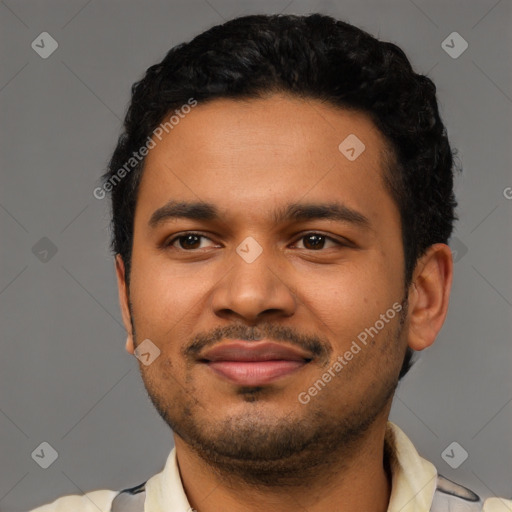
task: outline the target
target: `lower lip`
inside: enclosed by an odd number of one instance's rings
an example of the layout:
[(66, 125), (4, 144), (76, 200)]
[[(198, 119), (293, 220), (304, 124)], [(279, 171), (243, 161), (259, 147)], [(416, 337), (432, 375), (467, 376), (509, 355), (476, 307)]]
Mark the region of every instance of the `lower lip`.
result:
[(249, 362), (235, 361), (219, 361), (206, 363), (212, 370), (219, 375), (239, 385), (252, 386), (256, 386), (269, 383), (281, 377), (291, 374), (304, 366), (306, 361), (273, 360), (269, 361), (253, 361)]

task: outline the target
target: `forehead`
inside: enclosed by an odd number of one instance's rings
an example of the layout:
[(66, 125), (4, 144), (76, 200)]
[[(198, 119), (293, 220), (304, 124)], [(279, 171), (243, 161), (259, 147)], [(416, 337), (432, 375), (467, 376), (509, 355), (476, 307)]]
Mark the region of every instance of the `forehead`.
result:
[(149, 153), (146, 159), (138, 196), (137, 210), (147, 218), (157, 209), (172, 199), (212, 202), (223, 210), (260, 219), (265, 211), (269, 212), (268, 221), (275, 220), (274, 210), (281, 203), (296, 203), (303, 199), (314, 203), (340, 201), (355, 209), (364, 210), (368, 216), (377, 216), (382, 209), (397, 210), (384, 186), (383, 176), (386, 147), (385, 140), (368, 116), (360, 112), (344, 110), (316, 100), (274, 95), (263, 99), (239, 100), (218, 99), (196, 106), (160, 139), (154, 137), (155, 146)]

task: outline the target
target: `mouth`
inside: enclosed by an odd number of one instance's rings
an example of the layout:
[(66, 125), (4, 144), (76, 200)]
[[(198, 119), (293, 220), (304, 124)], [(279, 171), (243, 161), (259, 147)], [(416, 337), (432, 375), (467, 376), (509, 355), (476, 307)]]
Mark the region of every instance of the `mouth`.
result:
[(298, 371), (311, 362), (313, 358), (312, 354), (291, 346), (265, 341), (244, 341), (239, 340), (218, 345), (206, 351), (200, 357), (199, 362), (206, 364), (210, 370), (223, 379), (238, 385), (249, 386), (259, 386), (268, 384)]

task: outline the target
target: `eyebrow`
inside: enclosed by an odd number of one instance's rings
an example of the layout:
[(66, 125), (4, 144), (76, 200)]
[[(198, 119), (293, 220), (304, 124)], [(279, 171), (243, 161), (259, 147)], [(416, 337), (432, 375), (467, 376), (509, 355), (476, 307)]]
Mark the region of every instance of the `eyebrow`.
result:
[[(275, 224), (293, 221), (300, 221), (322, 219), (345, 222), (367, 229), (371, 229), (371, 222), (365, 215), (339, 202), (331, 202), (329, 203), (292, 203), (278, 209), (272, 213), (272, 219)], [(200, 201), (190, 202), (171, 200), (163, 206), (154, 211), (149, 221), (149, 226), (154, 228), (163, 222), (170, 219), (183, 218), (194, 220), (211, 221), (220, 220), (221, 216), (218, 209), (214, 204)]]

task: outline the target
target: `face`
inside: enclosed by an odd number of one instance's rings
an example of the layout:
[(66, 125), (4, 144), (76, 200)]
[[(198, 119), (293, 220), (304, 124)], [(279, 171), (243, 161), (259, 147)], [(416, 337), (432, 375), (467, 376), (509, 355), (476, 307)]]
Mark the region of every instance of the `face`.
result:
[[(262, 99), (244, 101), (218, 100), (193, 108), (148, 154), (140, 185), (135, 216), (129, 299), (135, 346), (148, 338), (161, 352), (150, 365), (139, 364), (144, 382), (156, 409), (176, 434), (176, 443), (184, 443), (212, 463), (255, 475), (275, 475), (291, 464), (296, 468), (328, 460), (341, 447), (348, 451), (376, 421), (385, 421), (407, 344), (407, 324), (404, 320), (404, 264), (399, 211), (383, 183), (385, 141), (368, 117), (360, 113), (341, 110), (316, 101), (277, 95)], [(361, 154), (359, 143), (338, 147), (352, 133), (365, 145)]]

